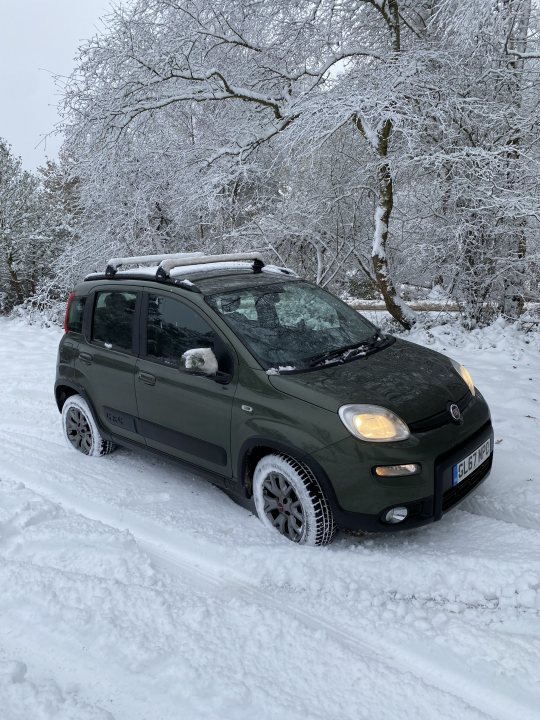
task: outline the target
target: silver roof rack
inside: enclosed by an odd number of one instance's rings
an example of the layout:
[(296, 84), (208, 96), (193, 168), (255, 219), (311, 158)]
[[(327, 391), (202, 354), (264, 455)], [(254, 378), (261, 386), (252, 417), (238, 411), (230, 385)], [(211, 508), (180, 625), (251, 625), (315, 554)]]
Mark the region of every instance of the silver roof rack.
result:
[(168, 260), (190, 259), (201, 258), (205, 257), (203, 252), (185, 252), (183, 253), (153, 255), (111, 258), (107, 265), (105, 273), (106, 277), (114, 277), (119, 267), (127, 265), (136, 265), (154, 263), (161, 263)]
[[(150, 265), (150, 267), (142, 268), (145, 276), (163, 282), (170, 281), (177, 285), (185, 285), (194, 291), (197, 291), (194, 284), (187, 279), (179, 279), (174, 273), (171, 279), (171, 272), (176, 268), (186, 268), (188, 275), (190, 267), (195, 272), (202, 272), (204, 265), (225, 265), (235, 263), (249, 263), (254, 273), (268, 272), (298, 277), (295, 271), (289, 268), (272, 265), (266, 265), (261, 254), (257, 250), (243, 253), (237, 253), (206, 255), (202, 252), (186, 252), (169, 254), (151, 255), (111, 258), (106, 266), (105, 277), (111, 279), (115, 277), (120, 267), (128, 265)], [(136, 267), (133, 271), (125, 271), (121, 273), (122, 279), (137, 275), (138, 271)], [(99, 276), (98, 272), (88, 275), (86, 279), (92, 279)], [(208, 270), (215, 270), (209, 266)]]
[(237, 253), (214, 255), (201, 255), (196, 257), (168, 258), (161, 261), (156, 273), (156, 278), (161, 279), (169, 278), (171, 270), (180, 267), (185, 267), (193, 265), (236, 262), (253, 262), (253, 272), (260, 272), (264, 266), (264, 262), (260, 253), (256, 252), (248, 253)]

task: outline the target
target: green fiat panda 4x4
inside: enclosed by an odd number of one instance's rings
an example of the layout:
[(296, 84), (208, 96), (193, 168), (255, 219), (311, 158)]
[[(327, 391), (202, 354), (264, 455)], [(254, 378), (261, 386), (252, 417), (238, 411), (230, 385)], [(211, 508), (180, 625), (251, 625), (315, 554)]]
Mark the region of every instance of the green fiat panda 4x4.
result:
[(443, 355), (383, 333), (356, 311), (328, 292), (301, 279), (290, 270), (266, 265), (257, 253), (212, 256), (185, 254), (111, 259), (104, 273), (89, 275), (70, 295), (58, 358), (55, 394), (66, 438), (73, 447), (90, 456), (106, 455), (117, 445), (147, 449), (195, 466), (221, 487), (255, 509), (263, 524), (296, 542), (317, 545), (330, 543), (337, 529), (383, 531), (413, 528), (439, 519), (487, 478), (492, 464), (493, 434), (488, 406), (465, 368)]

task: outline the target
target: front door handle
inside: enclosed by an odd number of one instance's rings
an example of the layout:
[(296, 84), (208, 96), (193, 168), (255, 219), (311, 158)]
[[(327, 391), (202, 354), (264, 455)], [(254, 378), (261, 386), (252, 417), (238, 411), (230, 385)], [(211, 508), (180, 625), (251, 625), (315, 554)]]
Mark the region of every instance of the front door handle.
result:
[(138, 378), (142, 381), (149, 385), (155, 385), (156, 381), (156, 377), (149, 373), (143, 372), (139, 372), (138, 374)]
[(80, 360), (87, 364), (92, 364), (93, 360), (93, 356), (89, 353), (85, 352), (80, 352), (79, 355)]

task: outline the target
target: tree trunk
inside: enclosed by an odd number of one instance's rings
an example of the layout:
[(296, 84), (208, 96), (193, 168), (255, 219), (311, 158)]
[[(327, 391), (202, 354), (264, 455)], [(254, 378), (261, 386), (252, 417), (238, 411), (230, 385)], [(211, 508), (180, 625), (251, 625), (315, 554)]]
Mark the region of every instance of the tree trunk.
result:
[[(393, 127), (392, 119), (388, 118), (382, 123), (381, 129), (377, 133), (377, 143), (373, 148), (379, 157), (379, 164), (377, 172), (377, 205), (375, 211), (375, 227), (372, 252), (372, 260), (375, 277), (380, 291), (384, 299), (388, 311), (394, 319), (406, 329), (411, 329), (416, 320), (415, 314), (402, 299), (396, 289), (390, 274), (387, 258), (387, 247), (389, 223), (393, 207), (393, 181), (390, 167), (387, 160), (389, 145), (389, 141)], [(384, 8), (384, 3), (379, 9), (390, 32), (392, 49), (397, 56), (401, 51), (401, 42), (399, 0), (388, 0), (388, 13)], [(366, 137), (365, 131), (361, 119), (356, 115), (353, 120), (360, 132)]]
[[(511, 74), (509, 86), (509, 91), (513, 96), (513, 100), (517, 110), (521, 110), (523, 99), (522, 95), (523, 91), (522, 78), (524, 67), (524, 60), (520, 55), (526, 54), (531, 14), (531, 0), (502, 0), (508, 16), (509, 31), (507, 43), (507, 51), (510, 58), (508, 64)], [(526, 221), (523, 217), (515, 221), (515, 231), (517, 238), (515, 249), (517, 261), (515, 267), (505, 279), (505, 285), (503, 305), (503, 312), (512, 318), (518, 317), (524, 312), (524, 299), (523, 295), (525, 276), (524, 260), (527, 252)], [(510, 149), (508, 153), (508, 185), (513, 190), (519, 181), (519, 172), (516, 167), (521, 155), (521, 135), (520, 128), (516, 127), (509, 141)]]
[[(390, 274), (387, 258), (388, 225), (393, 207), (393, 183), (390, 168), (386, 162), (381, 162), (378, 169), (378, 202), (375, 212), (375, 228), (373, 242), (372, 259), (375, 275), (379, 289), (384, 299), (388, 312), (406, 329), (410, 329), (415, 324), (415, 314), (404, 302), (398, 294)], [(387, 121), (384, 125), (389, 125), (391, 121)]]
[[(394, 319), (406, 329), (411, 329), (416, 320), (414, 311), (409, 308), (399, 295), (392, 280), (387, 259), (387, 247), (389, 223), (393, 207), (393, 181), (390, 167), (387, 160), (389, 140), (392, 129), (392, 121), (387, 118), (378, 134), (376, 150), (380, 160), (377, 172), (377, 204), (374, 217), (375, 223), (372, 252), (372, 260), (374, 272), (378, 287), (383, 297), (388, 311)], [(353, 119), (356, 126), (362, 134), (366, 137), (362, 121), (358, 116)]]

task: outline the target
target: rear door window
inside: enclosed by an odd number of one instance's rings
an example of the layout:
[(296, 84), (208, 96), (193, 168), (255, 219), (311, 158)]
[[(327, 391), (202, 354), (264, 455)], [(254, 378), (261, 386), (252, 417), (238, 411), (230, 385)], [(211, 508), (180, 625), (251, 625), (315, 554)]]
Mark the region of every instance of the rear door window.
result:
[(183, 353), (190, 349), (201, 348), (208, 348), (215, 349), (217, 335), (207, 322), (199, 314), (183, 303), (172, 298), (150, 294), (148, 298), (147, 343), (146, 354), (148, 358), (173, 367), (182, 367), (180, 360)]
[(132, 352), (136, 302), (137, 294), (133, 292), (123, 291), (101, 291), (96, 294), (92, 327), (92, 340), (109, 348)]

